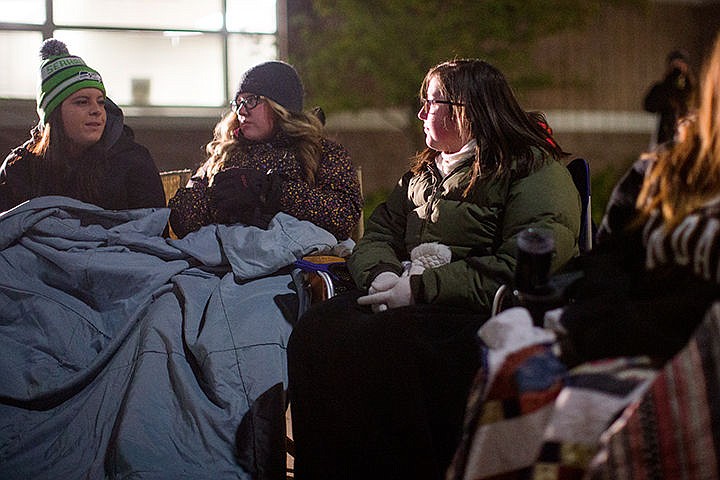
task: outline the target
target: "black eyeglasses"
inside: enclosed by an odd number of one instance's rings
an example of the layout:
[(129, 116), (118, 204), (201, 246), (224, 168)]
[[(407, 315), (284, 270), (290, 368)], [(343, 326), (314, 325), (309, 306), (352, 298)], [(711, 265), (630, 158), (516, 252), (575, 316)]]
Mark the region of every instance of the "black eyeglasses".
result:
[(234, 113), (238, 113), (243, 106), (245, 106), (246, 110), (249, 111), (257, 107), (260, 102), (264, 97), (260, 95), (251, 94), (243, 98), (233, 100), (230, 105), (231, 109)]
[(434, 99), (420, 98), (421, 108), (425, 109), (429, 109), (432, 105), (439, 104), (444, 104), (458, 106), (464, 106), (464, 104), (462, 103), (455, 102), (448, 100)]

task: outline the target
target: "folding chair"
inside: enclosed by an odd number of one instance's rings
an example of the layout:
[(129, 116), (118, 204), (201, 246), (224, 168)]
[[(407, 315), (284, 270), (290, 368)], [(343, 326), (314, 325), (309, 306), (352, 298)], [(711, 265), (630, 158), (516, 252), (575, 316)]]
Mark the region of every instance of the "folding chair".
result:
[(595, 229), (592, 222), (591, 201), (591, 176), (588, 162), (582, 158), (574, 158), (567, 166), (576, 188), (580, 194), (581, 204), (581, 226), (579, 240), (579, 249), (581, 254), (589, 252), (592, 249)]
[(193, 173), (191, 169), (182, 169), (180, 170), (164, 171), (160, 173), (166, 198), (167, 201), (174, 196), (178, 189), (186, 185)]

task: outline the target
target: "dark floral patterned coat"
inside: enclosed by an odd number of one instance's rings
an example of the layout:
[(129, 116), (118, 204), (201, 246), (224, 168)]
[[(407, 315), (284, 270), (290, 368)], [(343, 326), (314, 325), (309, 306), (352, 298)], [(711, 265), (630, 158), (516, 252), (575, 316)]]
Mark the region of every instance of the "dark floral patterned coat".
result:
[[(327, 139), (322, 139), (322, 154), (315, 185), (311, 186), (303, 177), (301, 167), (290, 139), (281, 133), (266, 142), (251, 144), (245, 152), (239, 152), (228, 160), (223, 168), (241, 167), (279, 174), (284, 178), (280, 200), (281, 211), (300, 219), (309, 221), (327, 230), (341, 240), (348, 238), (359, 220), (363, 203), (358, 179), (349, 154), (343, 146)], [(223, 222), (213, 205), (207, 161), (193, 176), (186, 187), (178, 190), (168, 203), (171, 208), (170, 224), (176, 235), (181, 237), (205, 225)]]

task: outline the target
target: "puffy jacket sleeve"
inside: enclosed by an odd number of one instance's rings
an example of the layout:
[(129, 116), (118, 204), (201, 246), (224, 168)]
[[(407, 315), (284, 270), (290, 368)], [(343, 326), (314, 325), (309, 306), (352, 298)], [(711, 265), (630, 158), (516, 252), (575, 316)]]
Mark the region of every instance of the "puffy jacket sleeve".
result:
[(200, 167), (191, 178), (186, 186), (178, 189), (168, 203), (171, 210), (169, 222), (174, 233), (180, 238), (202, 227), (216, 222), (216, 216), (209, 197), (208, 179), (205, 173), (207, 164)]
[(403, 176), (385, 201), (376, 208), (368, 220), (363, 237), (359, 241), (348, 260), (348, 267), (356, 284), (361, 288), (368, 288), (374, 277), (383, 271), (392, 271), (399, 274), (402, 270), (402, 261), (409, 258), (404, 244), (406, 220), (410, 207), (407, 200), (408, 183), (413, 174), (408, 172)]
[(578, 253), (581, 208), (579, 195), (566, 168), (558, 162), (553, 161), (528, 176), (510, 182), (496, 248), (484, 254), (471, 256), (434, 269), (425, 269), (420, 286), (421, 301), (425, 302), (469, 307), (478, 311), (489, 312), (495, 292), (500, 285), (511, 281), (516, 263), (517, 236), (529, 227), (547, 229), (553, 232), (556, 250), (551, 269), (557, 270)]
[(131, 155), (127, 155), (128, 160), (130, 161), (132, 166), (130, 170), (132, 173), (126, 177), (127, 184), (126, 185), (128, 209), (156, 207), (154, 208), (164, 208), (166, 205), (166, 198), (161, 178), (156, 165), (148, 149), (141, 145), (135, 144)]
[(8, 210), (28, 199), (32, 196), (30, 189), (30, 175), (25, 163), (21, 157), (23, 149), (19, 147), (9, 154), (0, 167), (0, 212)]
[(346, 149), (339, 144), (323, 139), (321, 162), (314, 187), (302, 179), (289, 179), (283, 182), (283, 190), (280, 200), (283, 211), (299, 219), (309, 221), (333, 234), (340, 240), (347, 239), (359, 220), (363, 203), (356, 171)]

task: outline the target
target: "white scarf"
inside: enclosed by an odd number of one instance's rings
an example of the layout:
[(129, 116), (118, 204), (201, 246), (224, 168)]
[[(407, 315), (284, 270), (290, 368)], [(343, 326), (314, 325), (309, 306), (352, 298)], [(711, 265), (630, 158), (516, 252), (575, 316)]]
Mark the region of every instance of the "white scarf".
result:
[(476, 140), (473, 138), (458, 151), (450, 154), (442, 152), (436, 157), (436, 165), (443, 178), (444, 178), (462, 161), (474, 155), (477, 144)]

